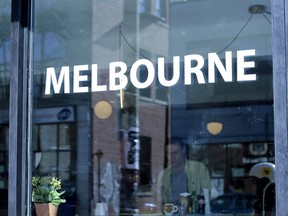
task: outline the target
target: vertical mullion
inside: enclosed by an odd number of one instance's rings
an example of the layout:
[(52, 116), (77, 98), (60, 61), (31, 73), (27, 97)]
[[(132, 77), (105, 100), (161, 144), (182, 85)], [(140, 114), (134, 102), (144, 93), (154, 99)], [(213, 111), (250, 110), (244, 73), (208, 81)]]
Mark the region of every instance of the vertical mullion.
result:
[(288, 196), (288, 170), (287, 172), (288, 163), (288, 102), (287, 98), (288, 94), (288, 83), (287, 58), (288, 60), (287, 51), (288, 19), (287, 14), (288, 10), (288, 6), (285, 2), (287, 0), (277, 0), (271, 1), (272, 7), (272, 24), (273, 29), (272, 33), (273, 53), (273, 83), (274, 105), (274, 125), (275, 147), (276, 182), (276, 212), (277, 216), (284, 216), (288, 215), (288, 208), (287, 204)]
[(21, 164), (23, 160), (22, 149), (22, 114), (21, 110), (22, 106), (22, 94), (21, 90), (23, 85), (22, 80), (23, 73), (22, 73), (22, 66), (21, 51), (23, 48), (23, 42), (20, 37), (23, 37), (23, 30), (20, 26), (20, 22), (13, 22), (11, 32), (12, 36), (11, 47), (11, 61), (10, 84), (10, 96), (9, 119), (9, 164), (8, 187), (9, 191), (8, 200), (8, 215), (14, 216), (21, 215), (22, 203), (21, 201), (23, 192), (21, 187), (22, 183), (21, 179), (22, 175), (22, 168), (23, 168)]
[(8, 199), (8, 215), (13, 216), (26, 215), (27, 208), (29, 208), (27, 200), (27, 187), (28, 183), (27, 170), (27, 134), (28, 126), (27, 128), (28, 110), (28, 69), (28, 43), (29, 37), (28, 33), (29, 13), (29, 0), (12, 0), (11, 25), (11, 57), (10, 62), (11, 66), (10, 77), (9, 129), (9, 165), (8, 188), (9, 192)]

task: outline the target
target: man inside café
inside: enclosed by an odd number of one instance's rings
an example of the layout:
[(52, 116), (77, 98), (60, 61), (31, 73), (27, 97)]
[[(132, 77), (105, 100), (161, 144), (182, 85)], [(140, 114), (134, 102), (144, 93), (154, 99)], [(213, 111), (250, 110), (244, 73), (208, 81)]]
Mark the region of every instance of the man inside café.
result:
[(189, 199), (191, 199), (191, 195), (196, 196), (202, 195), (205, 199), (205, 214), (209, 214), (210, 212), (209, 196), (210, 190), (210, 176), (209, 171), (204, 163), (197, 161), (192, 160), (188, 160), (188, 147), (186, 142), (182, 138), (176, 137), (172, 137), (166, 149), (167, 156), (168, 162), (168, 167), (161, 171), (159, 175), (157, 180), (158, 192), (158, 196), (159, 202), (162, 206), (166, 203), (172, 203), (179, 206), (180, 198), (182, 193), (189, 194)]

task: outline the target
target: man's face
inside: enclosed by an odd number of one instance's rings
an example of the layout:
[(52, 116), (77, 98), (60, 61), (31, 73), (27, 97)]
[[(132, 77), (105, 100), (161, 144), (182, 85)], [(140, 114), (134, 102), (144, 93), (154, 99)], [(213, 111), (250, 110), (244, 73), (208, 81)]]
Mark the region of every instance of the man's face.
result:
[(183, 164), (185, 160), (185, 153), (184, 151), (179, 144), (170, 144), (168, 147), (168, 161), (170, 165), (171, 163), (172, 168), (178, 168), (183, 165)]

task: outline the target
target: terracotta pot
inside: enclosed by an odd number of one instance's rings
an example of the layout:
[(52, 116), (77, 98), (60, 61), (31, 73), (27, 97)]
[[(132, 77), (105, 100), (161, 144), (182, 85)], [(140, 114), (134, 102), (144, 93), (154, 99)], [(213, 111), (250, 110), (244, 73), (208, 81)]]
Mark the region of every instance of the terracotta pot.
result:
[(58, 206), (54, 205), (51, 203), (34, 203), (35, 207), (36, 213), (37, 216), (56, 216), (57, 214)]

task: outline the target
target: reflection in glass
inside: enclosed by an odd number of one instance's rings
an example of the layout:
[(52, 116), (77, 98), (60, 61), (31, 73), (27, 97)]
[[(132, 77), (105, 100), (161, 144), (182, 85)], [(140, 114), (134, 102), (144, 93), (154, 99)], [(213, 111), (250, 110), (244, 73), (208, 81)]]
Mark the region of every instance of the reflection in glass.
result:
[[(239, 209), (243, 212), (253, 211), (250, 206), (252, 186), (247, 173), (251, 166), (262, 161), (274, 162), (274, 151), (271, 32), (270, 1), (262, 1), (266, 11), (254, 12), (248, 10), (257, 1), (222, 0), (212, 1), (164, 1), (160, 0), (138, 1), (66, 1), (51, 4), (46, 2), (36, 2), (35, 8), (34, 73), (34, 113), (41, 109), (45, 109), (41, 116), (34, 116), (33, 144), (35, 153), (42, 152), (42, 157), (35, 172), (52, 174), (62, 178), (66, 186), (76, 191), (77, 201), (73, 200), (73, 207), (62, 205), (82, 216), (97, 212), (97, 201), (105, 202), (111, 214), (119, 212), (125, 214), (161, 212), (163, 203), (159, 199), (159, 190), (157, 180), (160, 172), (170, 167), (170, 158), (166, 155), (170, 138), (178, 136), (188, 145), (185, 154), (186, 159), (203, 164), (209, 178), (209, 198), (205, 200), (207, 206), (211, 202), (211, 212)], [(78, 81), (81, 87), (87, 87), (88, 93), (64, 93), (63, 84), (59, 93), (44, 94), (47, 67), (55, 67), (57, 80), (63, 66), (68, 66), (71, 88)], [(148, 59), (155, 69), (154, 80), (147, 88), (139, 89), (135, 88), (129, 79), (131, 66), (139, 59)], [(119, 68), (114, 72), (128, 77), (128, 86), (124, 89), (113, 91), (101, 91), (92, 87), (92, 64), (97, 64), (97, 85), (109, 86), (111, 79), (110, 63), (122, 61), (128, 67), (124, 72)], [(162, 85), (158, 78), (158, 59), (164, 57), (164, 75), (167, 80), (172, 79), (176, 68), (180, 71), (179, 81), (169, 88)], [(238, 81), (239, 62), (253, 62), (256, 66), (248, 67), (244, 75), (256, 74), (257, 79), (252, 81)], [(137, 70), (136, 79), (143, 84), (151, 72), (144, 64)], [(203, 188), (199, 187), (194, 191), (188, 191), (192, 198), (186, 210), (192, 213), (197, 198)], [(238, 60), (240, 50), (255, 50), (255, 55), (247, 56), (242, 61)], [(59, 117), (57, 110), (68, 109), (73, 111), (73, 117), (67, 118)], [(100, 108), (106, 116), (99, 115), (99, 110), (93, 111), (101, 101), (105, 101), (106, 108)], [(77, 79), (74, 69), (75, 65), (84, 65), (88, 70), (80, 71)], [(108, 184), (117, 189), (115, 193), (107, 195), (103, 194)], [(241, 194), (241, 201), (250, 203), (241, 207), (231, 206), (234, 199), (238, 202)], [(113, 182), (105, 181), (108, 170), (113, 170)], [(97, 160), (96, 153), (100, 148), (103, 153), (101, 163)], [(173, 56), (178, 56), (180, 60), (179, 65), (173, 65)], [(185, 56), (198, 57), (185, 64)], [(185, 74), (191, 80), (191, 84), (185, 86)], [(209, 82), (209, 78), (210, 74), (215, 75), (215, 82)], [(186, 191), (173, 191), (175, 200), (178, 194)], [(203, 77), (204, 83), (199, 85), (198, 76)], [(115, 81), (118, 85), (121, 80), (118, 76)], [(226, 75), (230, 77), (228, 81), (224, 79)]]

